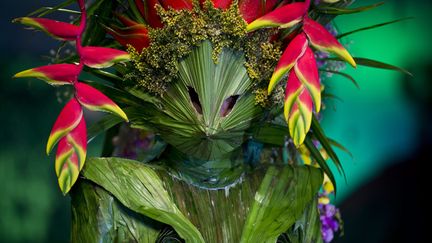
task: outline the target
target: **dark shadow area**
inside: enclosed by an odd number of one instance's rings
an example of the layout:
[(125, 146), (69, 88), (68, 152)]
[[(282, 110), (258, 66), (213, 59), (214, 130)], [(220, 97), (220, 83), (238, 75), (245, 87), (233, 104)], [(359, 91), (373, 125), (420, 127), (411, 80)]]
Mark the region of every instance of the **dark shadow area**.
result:
[(416, 78), (407, 77), (402, 83), (401, 89), (404, 97), (408, 100), (417, 111), (419, 123), (412, 132), (416, 133), (418, 140), (417, 146), (413, 153), (404, 158), (393, 158), (392, 166), (384, 171), (377, 177), (354, 192), (340, 206), (345, 224), (345, 236), (334, 241), (354, 243), (359, 242), (377, 243), (418, 242), (428, 242), (429, 236), (428, 226), (431, 216), (429, 195), (432, 158), (432, 79), (432, 60), (431, 59), (421, 66), (412, 68), (416, 71)]

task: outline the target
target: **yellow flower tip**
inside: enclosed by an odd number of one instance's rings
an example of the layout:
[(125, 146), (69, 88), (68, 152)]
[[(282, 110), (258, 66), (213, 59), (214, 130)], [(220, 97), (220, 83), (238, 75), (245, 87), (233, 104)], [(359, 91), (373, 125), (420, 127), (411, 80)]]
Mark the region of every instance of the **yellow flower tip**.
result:
[(53, 142), (51, 138), (52, 137), (50, 137), (47, 143), (46, 148), (46, 154), (49, 155), (50, 155), (50, 153), (52, 150), (53, 146)]
[(19, 78), (28, 77), (32, 75), (33, 74), (35, 73), (31, 70), (33, 69), (29, 69), (29, 70), (22, 71), (18, 73), (17, 73), (12, 77), (15, 78)]
[(327, 197), (320, 197), (319, 199), (319, 203), (322, 204), (326, 205), (330, 203), (330, 199)]

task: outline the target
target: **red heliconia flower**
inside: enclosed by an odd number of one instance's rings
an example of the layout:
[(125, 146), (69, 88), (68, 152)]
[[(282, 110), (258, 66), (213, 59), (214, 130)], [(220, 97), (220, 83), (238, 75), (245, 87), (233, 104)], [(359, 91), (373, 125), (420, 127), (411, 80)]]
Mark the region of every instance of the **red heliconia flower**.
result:
[(333, 35), (326, 30), (323, 26), (309, 18), (304, 18), (303, 29), (309, 39), (312, 46), (319, 50), (329, 52), (334, 54), (338, 56), (347, 62), (354, 67), (356, 67), (356, 64), (354, 60), (347, 50), (341, 45)]
[(253, 31), (262, 28), (273, 27), (286, 28), (291, 27), (296, 24), (302, 21), (303, 17), (307, 14), (308, 9), (310, 0), (306, 0), (305, 2), (297, 2), (285, 5), (272, 11), (250, 23), (247, 27), (247, 31)]
[(52, 129), (47, 143), (46, 151), (48, 155), (52, 149), (57, 143), (60, 139), (64, 137), (76, 127), (77, 127), (83, 116), (83, 112), (80, 103), (75, 99), (71, 99), (65, 106), (59, 115)]
[(116, 105), (113, 101), (103, 94), (98, 90), (86, 84), (82, 83), (78, 83), (75, 85), (76, 91), (76, 95), (75, 95), (77, 99), (80, 103), (82, 105), (88, 109), (94, 111), (101, 111), (113, 113), (124, 119), (126, 121), (128, 121), (127, 115), (123, 112), (121, 108)]
[(307, 47), (302, 57), (300, 57), (298, 61), (294, 67), (295, 72), (297, 76), (302, 83), (306, 87), (314, 102), (316, 112), (319, 112), (321, 107), (321, 88), (319, 76), (318, 69), (316, 61), (315, 56), (311, 48)]
[(73, 85), (76, 91), (75, 97), (68, 102), (63, 109), (57, 119), (49, 136), (46, 149), (48, 154), (58, 142), (58, 148), (56, 156), (56, 171), (60, 188), (65, 195), (68, 192), (76, 181), (85, 161), (87, 146), (86, 124), (83, 115), (82, 106), (86, 107), (91, 110), (95, 110), (109, 112), (116, 114), (127, 121), (128, 119), (125, 113), (114, 102), (97, 90), (87, 85), (78, 82), (78, 77), (82, 70), (84, 65), (94, 68), (103, 68), (111, 66), (115, 63), (129, 60), (129, 54), (123, 51), (102, 47), (97, 47), (91, 46), (83, 47), (81, 43), (81, 38), (86, 26), (86, 12), (84, 0), (77, 0), (81, 10), (81, 17), (80, 26), (77, 26), (52, 20), (36, 18), (19, 18), (14, 21), (36, 27), (61, 40), (75, 40), (80, 63), (78, 65), (74, 64), (57, 64), (30, 69), (19, 73), (14, 76), (18, 78), (27, 77), (32, 77), (41, 79), (53, 85), (59, 85), (68, 84)]
[(55, 169), (58, 180), (59, 185), (62, 190), (64, 194), (68, 193), (72, 186), (78, 178), (79, 173), (82, 169), (84, 165), (86, 157), (87, 145), (87, 135), (86, 124), (84, 118), (82, 117), (78, 125), (68, 134), (59, 141), (57, 149), (55, 164)]
[(113, 36), (116, 41), (126, 48), (130, 45), (136, 49), (136, 50), (141, 51), (149, 46), (150, 42), (148, 34), (148, 30), (146, 26), (138, 23), (123, 16), (117, 15), (118, 19), (126, 26), (125, 28), (113, 27), (105, 27), (106, 31)]
[(20, 72), (14, 75), (14, 78), (27, 78), (31, 77), (40, 79), (47, 82), (48, 84), (55, 85), (59, 85), (72, 84), (77, 81), (78, 76), (81, 71), (80, 65), (70, 64), (54, 64), (51, 65), (34, 68)]
[(141, 14), (149, 25), (154, 28), (159, 28), (163, 27), (160, 17), (157, 13), (156, 8), (155, 10), (155, 5), (161, 3), (157, 0), (135, 0), (135, 3), (139, 10)]
[(312, 20), (307, 16), (310, 0), (303, 2), (297, 2), (281, 6), (269, 13), (251, 22), (247, 27), (247, 31), (252, 31), (262, 28), (274, 27), (283, 28), (290, 27), (303, 21), (303, 28), (299, 32), (293, 32), (295, 36), (289, 44), (282, 55), (269, 82), (268, 93), (271, 93), (277, 84), (285, 75), (289, 73), (289, 75), (286, 86), (286, 94), (284, 106), (284, 115), (289, 127), (290, 134), (293, 140), (294, 144), (298, 146), (302, 144), (311, 125), (312, 117), (312, 110), (315, 106), (315, 111), (319, 113), (321, 106), (321, 86), (319, 78), (318, 70), (314, 54), (309, 45), (310, 44), (317, 49), (335, 54), (355, 67), (356, 65), (354, 60), (345, 48), (320, 24)]
[(16, 18), (13, 22), (19, 23), (33, 27), (43, 31), (57, 39), (64, 40), (69, 40), (67, 41), (75, 40), (79, 34), (79, 26), (75, 26), (75, 25), (58, 21), (48, 19), (44, 18), (37, 18), (23, 17), (21, 18)]
[(321, 96), (319, 75), (317, 66), (313, 51), (307, 46), (303, 53), (298, 59), (293, 67), (290, 71), (286, 86), (286, 94), (284, 106), (284, 115), (288, 125), (289, 131), (295, 145), (298, 146), (302, 144), (311, 125), (312, 117), (312, 110), (314, 105), (316, 111), (319, 112), (321, 105)]
[(86, 46), (81, 49), (81, 58), (84, 65), (94, 68), (106, 68), (111, 66), (119, 62), (126, 61), (130, 60), (130, 55), (126, 52), (110, 48)]
[(255, 20), (271, 11), (275, 8), (278, 1), (276, 0), (269, 0), (265, 1), (259, 0), (239, 0), (239, 8), (240, 12), (247, 23), (250, 23)]
[(303, 55), (308, 45), (308, 42), (305, 34), (299, 34), (292, 40), (283, 53), (274, 71), (269, 84), (268, 89), (268, 93), (271, 93), (277, 83), (281, 80), (283, 76), (287, 74), (296, 63), (299, 58)]

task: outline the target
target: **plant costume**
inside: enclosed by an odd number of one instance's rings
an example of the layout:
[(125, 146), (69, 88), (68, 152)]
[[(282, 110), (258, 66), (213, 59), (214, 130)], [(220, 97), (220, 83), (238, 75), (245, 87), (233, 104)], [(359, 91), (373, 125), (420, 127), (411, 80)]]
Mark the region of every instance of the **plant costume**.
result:
[[(47, 154), (57, 145), (55, 169), (62, 192), (71, 194), (73, 215), (72, 242), (279, 242), (328, 242), (341, 227), (339, 213), (329, 202), (329, 195), (334, 193), (335, 179), (329, 166), (330, 160), (342, 174), (342, 166), (332, 147), (340, 145), (326, 137), (319, 123), (322, 100), (325, 90), (320, 73), (336, 73), (354, 80), (333, 63), (348, 62), (351, 66), (364, 65), (407, 72), (391, 65), (363, 58), (353, 58), (333, 33), (332, 20), (336, 15), (364, 11), (379, 5), (347, 9), (351, 1), (234, 0), (182, 0), (90, 1), (78, 0), (80, 12), (63, 8), (75, 1), (67, 1), (56, 7), (34, 12), (40, 17), (22, 17), (14, 21), (39, 29), (68, 44), (75, 44), (76, 54), (49, 65), (20, 72), (15, 77), (35, 77), (55, 86), (70, 85), (75, 91), (55, 122), (47, 144)], [(105, 158), (86, 158), (87, 142), (106, 130)], [(54, 11), (64, 11), (81, 15), (72, 24), (39, 18)], [(82, 109), (111, 113), (87, 129)], [(104, 81), (95, 83), (79, 77), (84, 72)]]

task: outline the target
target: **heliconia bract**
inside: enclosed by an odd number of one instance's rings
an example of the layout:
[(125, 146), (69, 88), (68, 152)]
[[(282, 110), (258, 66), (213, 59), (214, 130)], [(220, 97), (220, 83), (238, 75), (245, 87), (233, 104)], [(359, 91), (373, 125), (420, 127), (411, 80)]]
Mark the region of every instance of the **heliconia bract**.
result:
[(65, 136), (76, 127), (77, 127), (83, 116), (83, 112), (81, 106), (75, 98), (73, 98), (67, 103), (59, 115), (52, 129), (47, 143), (46, 151), (48, 155), (52, 149), (55, 145), (61, 138)]
[(313, 103), (311, 95), (307, 89), (299, 79), (294, 69), (292, 69), (289, 74), (287, 82), (285, 97), (284, 110), (284, 117), (287, 122), (291, 138), (292, 138), (295, 145), (298, 146), (302, 144), (311, 125), (312, 117), (312, 111)]
[[(72, 84), (75, 89), (75, 97), (70, 100), (65, 106), (59, 115), (54, 125), (47, 142), (46, 151), (48, 155), (53, 148), (58, 142), (58, 148), (56, 156), (56, 171), (58, 178), (60, 188), (65, 195), (68, 192), (76, 181), (85, 161), (87, 146), (87, 141), (86, 126), (83, 114), (82, 106), (86, 107), (91, 110), (105, 111), (114, 113), (128, 121), (126, 114), (111, 100), (99, 91), (92, 87), (79, 82), (78, 77), (81, 72), (84, 65), (94, 68), (104, 68), (109, 67), (116, 63), (130, 60), (129, 53), (111, 48), (90, 46), (83, 47), (81, 41), (86, 25), (86, 17), (87, 15), (84, 0), (77, 0), (81, 10), (81, 16), (80, 27), (70, 24), (47, 19), (35, 18), (19, 18), (14, 21), (35, 27), (44, 31), (58, 39), (65, 40), (75, 41), (77, 51), (80, 62), (79, 64), (55, 64), (31, 69), (17, 73), (14, 77), (18, 78), (31, 77), (41, 79), (52, 85)], [(135, 33), (144, 33), (147, 39), (147, 29), (141, 27), (144, 25), (135, 25), (131, 27)], [(134, 24), (130, 22), (127, 24)]]
[(81, 53), (81, 58), (83, 63), (87, 66), (94, 68), (106, 68), (111, 66), (119, 62), (131, 60), (129, 54), (126, 52), (115, 49), (102, 47), (96, 47), (88, 46), (82, 48)]
[(356, 64), (354, 60), (347, 50), (341, 45), (333, 35), (326, 30), (323, 26), (309, 18), (305, 18), (303, 25), (303, 29), (311, 43), (316, 49), (332, 53), (338, 56), (347, 62), (354, 67), (356, 67)]
[(57, 39), (63, 40), (67, 40), (71, 41), (76, 39), (80, 31), (79, 27), (72, 24), (62, 22), (44, 18), (39, 18), (21, 17), (23, 18), (18, 18), (13, 21), (19, 23), (39, 29), (52, 36)]
[(304, 141), (306, 135), (310, 128), (312, 119), (312, 100), (308, 92), (304, 89), (299, 93), (297, 100), (292, 107), (287, 120), (290, 134), (294, 144), (297, 146), (301, 145)]
[(68, 193), (71, 188), (78, 178), (79, 174), (83, 167), (86, 158), (87, 144), (87, 135), (86, 124), (83, 116), (77, 127), (59, 141), (57, 149), (55, 164), (55, 169), (58, 179), (59, 186), (64, 195), (65, 194)]
[(75, 85), (76, 91), (76, 97), (80, 103), (80, 104), (90, 110), (96, 111), (100, 111), (113, 113), (117, 115), (126, 121), (128, 121), (127, 115), (123, 112), (121, 108), (116, 105), (113, 101), (103, 94), (98, 90), (86, 84), (82, 83), (78, 83)]
[(271, 93), (275, 86), (281, 80), (283, 76), (287, 74), (290, 70), (296, 63), (299, 58), (303, 55), (308, 45), (308, 42), (304, 34), (299, 34), (292, 40), (283, 53), (274, 71), (269, 83), (268, 89), (268, 93)]
[(287, 28), (299, 23), (307, 12), (309, 4), (306, 2), (295, 2), (297, 3), (292, 3), (281, 7), (276, 9), (269, 13), (257, 19), (250, 23), (247, 27), (247, 31), (250, 32), (261, 28), (276, 27), (283, 28)]
[(308, 47), (307, 47), (304, 54), (298, 61), (294, 67), (295, 72), (298, 78), (306, 87), (312, 98), (314, 102), (316, 112), (319, 112), (321, 105), (321, 88), (318, 70), (316, 62), (313, 51)]
[(54, 64), (51, 65), (34, 68), (20, 72), (14, 75), (14, 78), (37, 78), (46, 82), (51, 85), (61, 85), (70, 84), (74, 83), (77, 79), (80, 72), (81, 72), (81, 68), (77, 65), (73, 64)]

